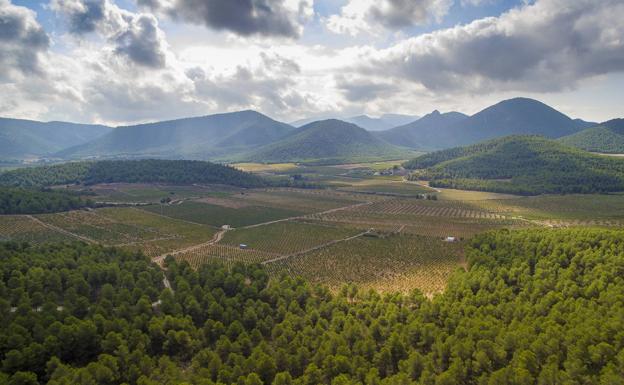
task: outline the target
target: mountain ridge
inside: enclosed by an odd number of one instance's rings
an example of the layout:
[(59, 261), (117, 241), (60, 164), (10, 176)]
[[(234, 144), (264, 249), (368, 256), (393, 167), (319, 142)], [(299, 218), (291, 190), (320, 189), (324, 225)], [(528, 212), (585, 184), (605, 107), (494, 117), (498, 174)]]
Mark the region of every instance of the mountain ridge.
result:
[(400, 157), (407, 152), (376, 137), (372, 134), (359, 126), (336, 119), (328, 119), (311, 123), (300, 128), (298, 132), (278, 142), (265, 146), (250, 154), (245, 159), (249, 161), (280, 162), (306, 161), (326, 159), (350, 161), (367, 158), (385, 158)]

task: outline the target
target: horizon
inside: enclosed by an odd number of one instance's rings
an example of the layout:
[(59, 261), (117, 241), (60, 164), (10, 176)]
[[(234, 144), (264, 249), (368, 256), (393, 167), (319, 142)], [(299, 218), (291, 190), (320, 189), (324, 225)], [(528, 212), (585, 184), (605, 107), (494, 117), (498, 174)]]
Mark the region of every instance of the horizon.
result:
[(541, 101), (571, 117), (601, 122), (622, 116), (621, 104), (624, 81), (624, 31), (619, 22), (624, 16), (624, 4), (617, 0), (567, 2), (562, 0), (429, 0), (418, 2), (355, 0), (281, 0), (269, 3), (264, 0), (244, 2), (223, 10), (220, 2), (206, 1), (195, 10), (187, 0), (0, 0), (1, 33), (0, 48), (0, 116), (41, 121), (61, 121), (119, 126), (252, 109), (283, 122), (319, 117), (377, 116), (388, 113), (422, 116), (436, 109), (473, 114), (498, 101), (519, 95)]
[(52, 123), (54, 122), (76, 124), (93, 125), (104, 125), (113, 128), (117, 128), (138, 125), (150, 124), (187, 119), (191, 119), (207, 117), (217, 115), (241, 113), (249, 111), (261, 114), (273, 120), (290, 125), (295, 126), (302, 121), (310, 121), (299, 125), (302, 126), (319, 121), (328, 120), (343, 120), (360, 117), (367, 117), (373, 119), (380, 119), (385, 115), (396, 115), (415, 116), (414, 122), (435, 112), (442, 114), (457, 112), (468, 116), (472, 116), (482, 111), (499, 103), (516, 99), (530, 99), (546, 105), (574, 120), (579, 119), (588, 122), (601, 123), (617, 119), (622, 119), (622, 116), (616, 116), (606, 120), (594, 121), (577, 116), (571, 116), (566, 114), (555, 106), (550, 105), (540, 100), (519, 96), (508, 99), (501, 100), (480, 110), (470, 114), (457, 110), (447, 111), (438, 109), (434, 109), (421, 115), (403, 114), (390, 111), (376, 115), (362, 113), (364, 114), (346, 116), (337, 114), (318, 117), (302, 118), (288, 121), (284, 121), (263, 112), (251, 109), (245, 109), (230, 111), (218, 111), (213, 113), (200, 115), (174, 117), (169, 119), (159, 120), (148, 120), (137, 122), (132, 124), (110, 125), (94, 122), (65, 121), (57, 120), (40, 120), (7, 116), (0, 116), (0, 119), (28, 120), (43, 123)]

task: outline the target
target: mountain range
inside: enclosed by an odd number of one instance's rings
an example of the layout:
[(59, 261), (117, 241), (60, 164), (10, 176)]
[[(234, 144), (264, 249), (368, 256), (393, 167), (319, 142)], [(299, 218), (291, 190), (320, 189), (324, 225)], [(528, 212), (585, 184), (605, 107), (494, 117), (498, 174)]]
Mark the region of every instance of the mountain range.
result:
[[(456, 112), (441, 113), (437, 110), (413, 122), (414, 116), (388, 114), (376, 119), (363, 116), (350, 118), (354, 123), (331, 119), (309, 123), (300, 127), (280, 122), (251, 110), (112, 128), (103, 126), (55, 122), (45, 123), (12, 119), (0, 119), (0, 147), (3, 151), (1, 159), (23, 159), (29, 156), (54, 157), (62, 159), (159, 158), (211, 160), (225, 162), (248, 161), (268, 162), (320, 160), (342, 162), (365, 159), (392, 159), (412, 157), (414, 150), (437, 150), (476, 143), (483, 140), (515, 134), (541, 135), (550, 138), (568, 137), (598, 124), (573, 119), (538, 101), (524, 98), (515, 98), (498, 103), (471, 116)], [(400, 124), (390, 129), (381, 131), (370, 131), (380, 127), (378, 120), (384, 120), (385, 124)]]
[(442, 114), (436, 111), (412, 123), (379, 133), (379, 136), (390, 143), (403, 145), (422, 150), (433, 150), (465, 145), (476, 143), (484, 140), (511, 135), (540, 135), (550, 138), (557, 138), (575, 133), (597, 124), (577, 119), (573, 119), (545, 104), (532, 99), (522, 98), (515, 98), (499, 102), (471, 116), (455, 112)]
[(560, 138), (559, 142), (566, 145), (593, 152), (612, 154), (624, 154), (624, 119), (613, 119), (597, 126), (586, 129), (571, 135)]
[(394, 146), (380, 139), (357, 125), (334, 119), (329, 119), (308, 124), (300, 128), (299, 132), (280, 141), (263, 147), (244, 157), (247, 161), (276, 162), (330, 161), (338, 163), (351, 162), (388, 158), (396, 159), (413, 156), (409, 150)]
[[(376, 118), (365, 115), (354, 116), (339, 119), (346, 122), (355, 124), (369, 131), (381, 131), (386, 130), (418, 120), (421, 117), (414, 115), (395, 114), (389, 113)], [(296, 127), (301, 127), (313, 122), (326, 119), (309, 118), (293, 121), (291, 124)]]
[(428, 153), (403, 164), (406, 168), (416, 170), (414, 174), (417, 178), (429, 180), (432, 187), (446, 187), (470, 190), (479, 190), (529, 195), (547, 193), (582, 193), (624, 191), (624, 159), (599, 155), (566, 146), (556, 141), (541, 136), (529, 135), (513, 135), (482, 142), (474, 145), (454, 148)]
[(0, 159), (24, 159), (51, 155), (68, 147), (86, 143), (109, 133), (113, 128), (100, 125), (80, 124), (61, 122), (40, 122), (28, 120), (0, 118)]

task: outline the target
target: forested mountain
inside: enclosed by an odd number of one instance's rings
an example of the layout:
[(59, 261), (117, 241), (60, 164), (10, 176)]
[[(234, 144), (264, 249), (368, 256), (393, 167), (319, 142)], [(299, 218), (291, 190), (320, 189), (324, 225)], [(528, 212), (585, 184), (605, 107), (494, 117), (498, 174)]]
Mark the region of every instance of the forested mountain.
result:
[(261, 148), (245, 157), (247, 160), (267, 162), (288, 162), (321, 160), (326, 161), (355, 161), (365, 159), (390, 158), (400, 158), (410, 152), (396, 147), (374, 136), (369, 132), (358, 126), (340, 120), (330, 119), (309, 124), (300, 128), (298, 132), (280, 141)]
[(509, 136), (469, 146), (444, 150), (423, 155), (405, 164), (409, 169), (420, 169), (412, 176), (416, 178), (429, 179), (432, 186), (525, 194), (556, 193), (579, 193), (624, 191), (624, 159), (596, 155), (565, 146), (553, 140), (537, 136)]
[(259, 187), (264, 186), (268, 183), (258, 176), (227, 166), (202, 161), (180, 160), (149, 160), (127, 160), (84, 162), (74, 162), (48, 166), (17, 169), (0, 174), (0, 185), (26, 187), (59, 185), (80, 183), (87, 184), (122, 182), (131, 183), (165, 183), (178, 184), (211, 183), (230, 185), (242, 187)]
[(452, 133), (447, 128), (468, 118), (468, 116), (458, 112), (441, 113), (436, 110), (414, 122), (377, 133), (377, 136), (392, 144), (409, 147), (422, 150), (428, 150), (440, 148), (441, 143), (455, 142), (456, 138), (446, 135)]
[[(370, 117), (366, 115), (362, 115), (338, 119), (340, 120), (357, 125), (369, 131), (377, 131), (388, 130), (388, 129), (410, 123), (419, 119), (419, 117), (414, 115), (394, 114), (387, 113), (389, 114), (384, 114), (376, 118)], [(322, 120), (327, 120), (323, 119), (308, 118), (297, 120), (290, 124), (296, 127), (302, 127), (311, 123)]]
[(160, 157), (177, 157), (203, 159), (213, 159), (227, 157), (233, 154), (250, 150), (285, 137), (296, 129), (292, 126), (278, 122), (254, 111), (237, 112), (168, 121), (116, 128), (111, 133), (92, 142), (63, 151), (59, 155), (64, 157), (117, 156)]
[(624, 232), (593, 229), (540, 230), (502, 231), (477, 236), (466, 250), (470, 271), (457, 271), (444, 293), (429, 300), (417, 291), (409, 295), (375, 293), (348, 286), (335, 295), (322, 287), (285, 276), (272, 281), (261, 267), (236, 265), (232, 270), (205, 264), (197, 270), (168, 258), (166, 273), (174, 291), (164, 288), (161, 270), (140, 254), (82, 244), (32, 246), (10, 243), (0, 245), (0, 384), (188, 384), (205, 385), (228, 384), (256, 385), (383, 384), (619, 384), (624, 376), (623, 300)]
[(380, 137), (391, 143), (403, 143), (408, 146), (419, 149), (442, 149), (471, 144), (489, 139), (511, 135), (540, 135), (551, 138), (557, 138), (571, 134), (596, 124), (578, 120), (574, 120), (554, 109), (536, 100), (524, 98), (515, 98), (500, 102), (481, 111), (474, 115), (464, 118), (456, 113), (450, 116), (443, 114), (434, 113), (411, 124), (379, 133)]
[(589, 128), (574, 134), (560, 138), (559, 141), (563, 144), (592, 152), (618, 154), (624, 154), (624, 119), (615, 119), (602, 123), (597, 126)]
[(28, 214), (49, 213), (73, 210), (85, 207), (93, 207), (95, 203), (86, 197), (82, 197), (76, 193), (68, 191), (60, 191), (47, 189), (41, 190), (20, 188), (4, 187), (0, 187), (0, 215), (15, 214)]
[(359, 126), (369, 131), (381, 131), (391, 129), (391, 128), (407, 124), (418, 120), (419, 116), (396, 114), (384, 114), (377, 118), (373, 118), (366, 115), (362, 115), (341, 119), (345, 121)]
[(0, 118), (0, 159), (22, 159), (30, 157), (48, 156), (69, 147), (82, 144), (107, 134), (112, 128), (99, 125), (78, 124), (62, 122), (40, 122), (28, 120)]

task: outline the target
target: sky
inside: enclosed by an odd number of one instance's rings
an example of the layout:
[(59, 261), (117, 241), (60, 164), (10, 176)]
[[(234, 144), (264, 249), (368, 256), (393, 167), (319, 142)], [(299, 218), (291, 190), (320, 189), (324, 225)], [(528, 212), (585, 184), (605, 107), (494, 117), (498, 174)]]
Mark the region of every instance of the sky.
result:
[(362, 114), (377, 116), (386, 113), (423, 115), (434, 110), (473, 113), (502, 100), (519, 96), (535, 98), (575, 118), (600, 122), (624, 115), (624, 0), (188, 0), (0, 0), (0, 116), (48, 121), (52, 120), (119, 125), (252, 109), (286, 122), (307, 118), (345, 117)]

